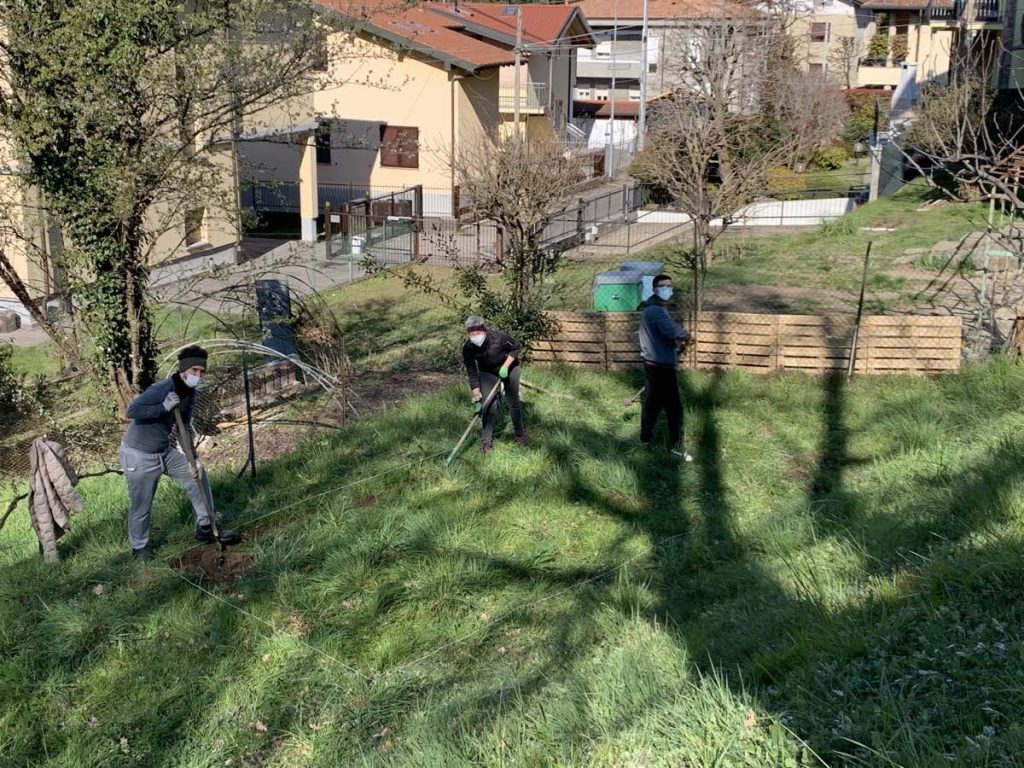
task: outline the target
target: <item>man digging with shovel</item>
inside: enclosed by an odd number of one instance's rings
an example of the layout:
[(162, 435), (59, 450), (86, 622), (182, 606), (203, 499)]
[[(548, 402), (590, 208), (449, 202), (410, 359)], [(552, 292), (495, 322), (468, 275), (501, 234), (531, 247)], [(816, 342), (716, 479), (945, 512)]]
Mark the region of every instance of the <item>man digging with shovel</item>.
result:
[[(198, 465), (194, 474), (182, 449), (171, 445), (171, 436), (178, 416), (185, 425), (190, 425), (195, 402), (195, 390), (206, 371), (208, 354), (199, 346), (190, 346), (180, 351), (175, 372), (151, 386), (131, 402), (126, 415), (131, 421), (120, 446), (119, 457), (129, 490), (128, 535), (134, 558), (144, 562), (152, 560), (154, 556), (149, 543), (152, 502), (161, 476), (168, 475), (186, 490), (196, 515), (195, 540), (201, 543), (235, 543), (238, 539), (237, 533), (221, 529), (217, 538), (212, 522), (213, 499), (205, 469)], [(191, 426), (176, 438), (192, 446)], [(201, 476), (201, 488), (196, 479)]]

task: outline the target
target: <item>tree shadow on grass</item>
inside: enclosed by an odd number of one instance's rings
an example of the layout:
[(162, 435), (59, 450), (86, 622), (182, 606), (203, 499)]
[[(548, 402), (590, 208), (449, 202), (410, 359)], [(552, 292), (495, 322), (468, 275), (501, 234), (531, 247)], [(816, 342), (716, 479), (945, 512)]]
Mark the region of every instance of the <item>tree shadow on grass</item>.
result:
[[(738, 505), (721, 413), (745, 408), (720, 373), (698, 378), (683, 374), (693, 465), (633, 446), (633, 436), (575, 419), (569, 408), (531, 414), (536, 450), (561, 474), (557, 488), (568, 500), (621, 524), (584, 565), (449, 546), (442, 541), (443, 529), (414, 528), (401, 516), (382, 517), (389, 503), (413, 519), (418, 503), (440, 508), (464, 490), (460, 482), (425, 464), (373, 482), (332, 507), (332, 489), (362, 476), (362, 466), (416, 461), (412, 433), (428, 443), (449, 440), (459, 397), (437, 400), (438, 409), (404, 409), (377, 436), (367, 427), (333, 438), (317, 452), (282, 459), (271, 467), (263, 488), (289, 477), (297, 481), (267, 497), (278, 503), (325, 491), (325, 501), (267, 521), (254, 542), (266, 558), (250, 579), (233, 588), (246, 593), (245, 601), (220, 591), (220, 596), (250, 611), (293, 611), (296, 627), (280, 636), (218, 601), (198, 597), (180, 578), (133, 586), (115, 562), (89, 564), (70, 585), (55, 572), (9, 566), (0, 575), (15, 600), (3, 620), (5, 648), (30, 647), (56, 626), (71, 641), (25, 662), (32, 675), (9, 692), (48, 707), (54, 669), (68, 669), (59, 682), (74, 692), (96, 674), (115, 684), (95, 701), (119, 717), (109, 732), (84, 730), (65, 737), (66, 753), (116, 745), (115, 731), (130, 725), (138, 753), (167, 766), (204, 740), (225, 685), (260, 690), (261, 711), (238, 714), (233, 755), (253, 750), (267, 756), (280, 748), (244, 724), (255, 717), (277, 734), (309, 731), (307, 701), (350, 711), (329, 744), (372, 753), (375, 734), (398, 729), (424, 700), (438, 729), (457, 717), (469, 731), (485, 728), (511, 709), (540, 706), (558, 683), (581, 673), (598, 643), (597, 624), (609, 607), (630, 615), (638, 604), (614, 597), (619, 574), (648, 581), (655, 600), (647, 618), (667, 631), (700, 671), (717, 673), (744, 702), (754, 696), (760, 708), (791, 724), (816, 752), (841, 765), (844, 751), (871, 765), (877, 749), (906, 765), (940, 747), (972, 756), (961, 735), (1008, 728), (981, 711), (1020, 712), (1023, 686), (1011, 660), (1015, 621), (1024, 619), (1016, 544), (970, 538), (1006, 514), (1002, 504), (1024, 470), (1024, 449), (1013, 440), (997, 446), (952, 480), (939, 470), (916, 479), (911, 490), (925, 498), (920, 516), (895, 524), (895, 542), (924, 556), (917, 565), (892, 557), (893, 529), (880, 533), (860, 519), (876, 500), (849, 491), (850, 438), (843, 381), (824, 380), (818, 463), (805, 491), (817, 541), (832, 539), (866, 554), (860, 566), (867, 578), (892, 585), (861, 600), (833, 601), (826, 592), (782, 583), (792, 563), (778, 563), (751, 541)], [(417, 607), (420, 592), (386, 570), (402, 560), (429, 565), (456, 563), (457, 598), (485, 599), (507, 590), (545, 597), (557, 591), (559, 601), (517, 603), (470, 634), (476, 609), (454, 616), (449, 648), (423, 644), (430, 633), (402, 640), (396, 649), (344, 655)], [(348, 593), (290, 602), (297, 583), (317, 578), (325, 591), (348, 565), (347, 557), (364, 558), (384, 599), (367, 601), (366, 612), (338, 607)], [(375, 676), (374, 683), (339, 682), (334, 666), (305, 649), (274, 666), (274, 640), (290, 642), (295, 634)], [(170, 625), (166, 640), (152, 626), (176, 600), (198, 606), (207, 629)], [(128, 698), (132, 712), (117, 697), (123, 687), (148, 688), (135, 678), (148, 674), (150, 687), (186, 692), (189, 704)], [(317, 515), (352, 515), (349, 527), (321, 540), (302, 532)], [(144, 658), (124, 660), (118, 646), (133, 632), (146, 632), (141, 653), (168, 657), (153, 671)], [(548, 481), (541, 461), (531, 474), (509, 477), (502, 491), (515, 498)], [(500, 650), (519, 632), (531, 632), (530, 655), (502, 664)], [(126, 596), (108, 614), (88, 591), (93, 579)], [(463, 513), (466, 520), (502, 514), (501, 503), (484, 497)], [(961, 519), (947, 553), (928, 548), (932, 533)], [(612, 423), (622, 412), (595, 397), (581, 404)], [(403, 497), (408, 485), (435, 481), (440, 488), (419, 500)], [(27, 622), (24, 611), (35, 590), (63, 619), (42, 608)], [(494, 482), (501, 472), (471, 463), (462, 472)], [(640, 496), (601, 475), (618, 467)], [(939, 591), (950, 610), (941, 613), (919, 597)], [(579, 747), (604, 724), (583, 719)], [(640, 716), (622, 711), (615, 726), (625, 729)], [(38, 754), (43, 734), (16, 754)], [(119, 520), (97, 539), (122, 535)], [(365, 509), (355, 502), (365, 492), (374, 498)], [(899, 722), (921, 723), (918, 736)], [(637, 560), (637, 539), (650, 548)], [(409, 666), (431, 648), (436, 655)]]

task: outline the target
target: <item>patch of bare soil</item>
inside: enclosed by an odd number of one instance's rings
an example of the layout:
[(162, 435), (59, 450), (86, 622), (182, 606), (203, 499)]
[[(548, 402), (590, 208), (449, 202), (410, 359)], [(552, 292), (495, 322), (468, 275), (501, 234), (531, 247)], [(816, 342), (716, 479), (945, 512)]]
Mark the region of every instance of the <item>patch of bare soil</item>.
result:
[(361, 415), (367, 410), (372, 413), (387, 409), (414, 397), (435, 393), (439, 390), (461, 380), (458, 375), (450, 372), (428, 371), (411, 371), (398, 373), (382, 372), (365, 372), (356, 376), (353, 385), (356, 394), (355, 405)]
[(784, 286), (770, 286), (735, 284), (716, 289), (715, 295), (706, 296), (703, 306), (706, 311), (750, 312), (754, 313), (767, 312), (777, 313), (795, 309), (802, 310), (810, 299), (819, 302), (823, 308), (847, 309), (856, 307), (857, 295), (847, 291), (824, 289), (815, 289)]
[(247, 574), (252, 570), (253, 564), (251, 555), (235, 550), (228, 550), (222, 553), (218, 545), (212, 544), (206, 546), (190, 549), (184, 555), (171, 561), (171, 566), (191, 575), (200, 577), (208, 581), (219, 584), (231, 583), (236, 579)]

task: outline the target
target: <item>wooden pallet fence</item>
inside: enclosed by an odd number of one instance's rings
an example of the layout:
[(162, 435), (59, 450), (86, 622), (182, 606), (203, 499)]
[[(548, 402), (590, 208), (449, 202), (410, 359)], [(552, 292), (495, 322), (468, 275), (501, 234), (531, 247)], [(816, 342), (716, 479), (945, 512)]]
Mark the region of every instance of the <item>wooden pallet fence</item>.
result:
[[(847, 369), (854, 333), (854, 319), (848, 316), (832, 317), (720, 312), (704, 312), (699, 319), (696, 347), (697, 368), (740, 368), (757, 374), (785, 371), (824, 372)], [(924, 374), (957, 370), (960, 364), (962, 323), (960, 317), (894, 315), (863, 317), (858, 342), (856, 371), (862, 373), (901, 373)], [(561, 363), (596, 370), (613, 370), (641, 366), (638, 337), (639, 313), (554, 312), (561, 330), (551, 338), (534, 343), (533, 360), (540, 363)]]

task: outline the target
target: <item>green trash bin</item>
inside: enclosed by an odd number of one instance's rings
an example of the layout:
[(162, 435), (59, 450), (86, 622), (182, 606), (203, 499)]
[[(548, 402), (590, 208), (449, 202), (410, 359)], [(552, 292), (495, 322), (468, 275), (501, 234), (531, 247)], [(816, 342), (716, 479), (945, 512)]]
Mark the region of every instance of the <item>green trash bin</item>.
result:
[(632, 312), (637, 310), (641, 302), (642, 284), (642, 276), (639, 272), (631, 271), (607, 271), (599, 274), (595, 277), (593, 287), (593, 306), (595, 311), (602, 312)]
[(642, 277), (642, 287), (641, 298), (644, 302), (653, 295), (653, 278), (664, 271), (664, 262), (632, 261), (626, 261), (618, 268), (622, 271), (637, 271), (641, 273)]

